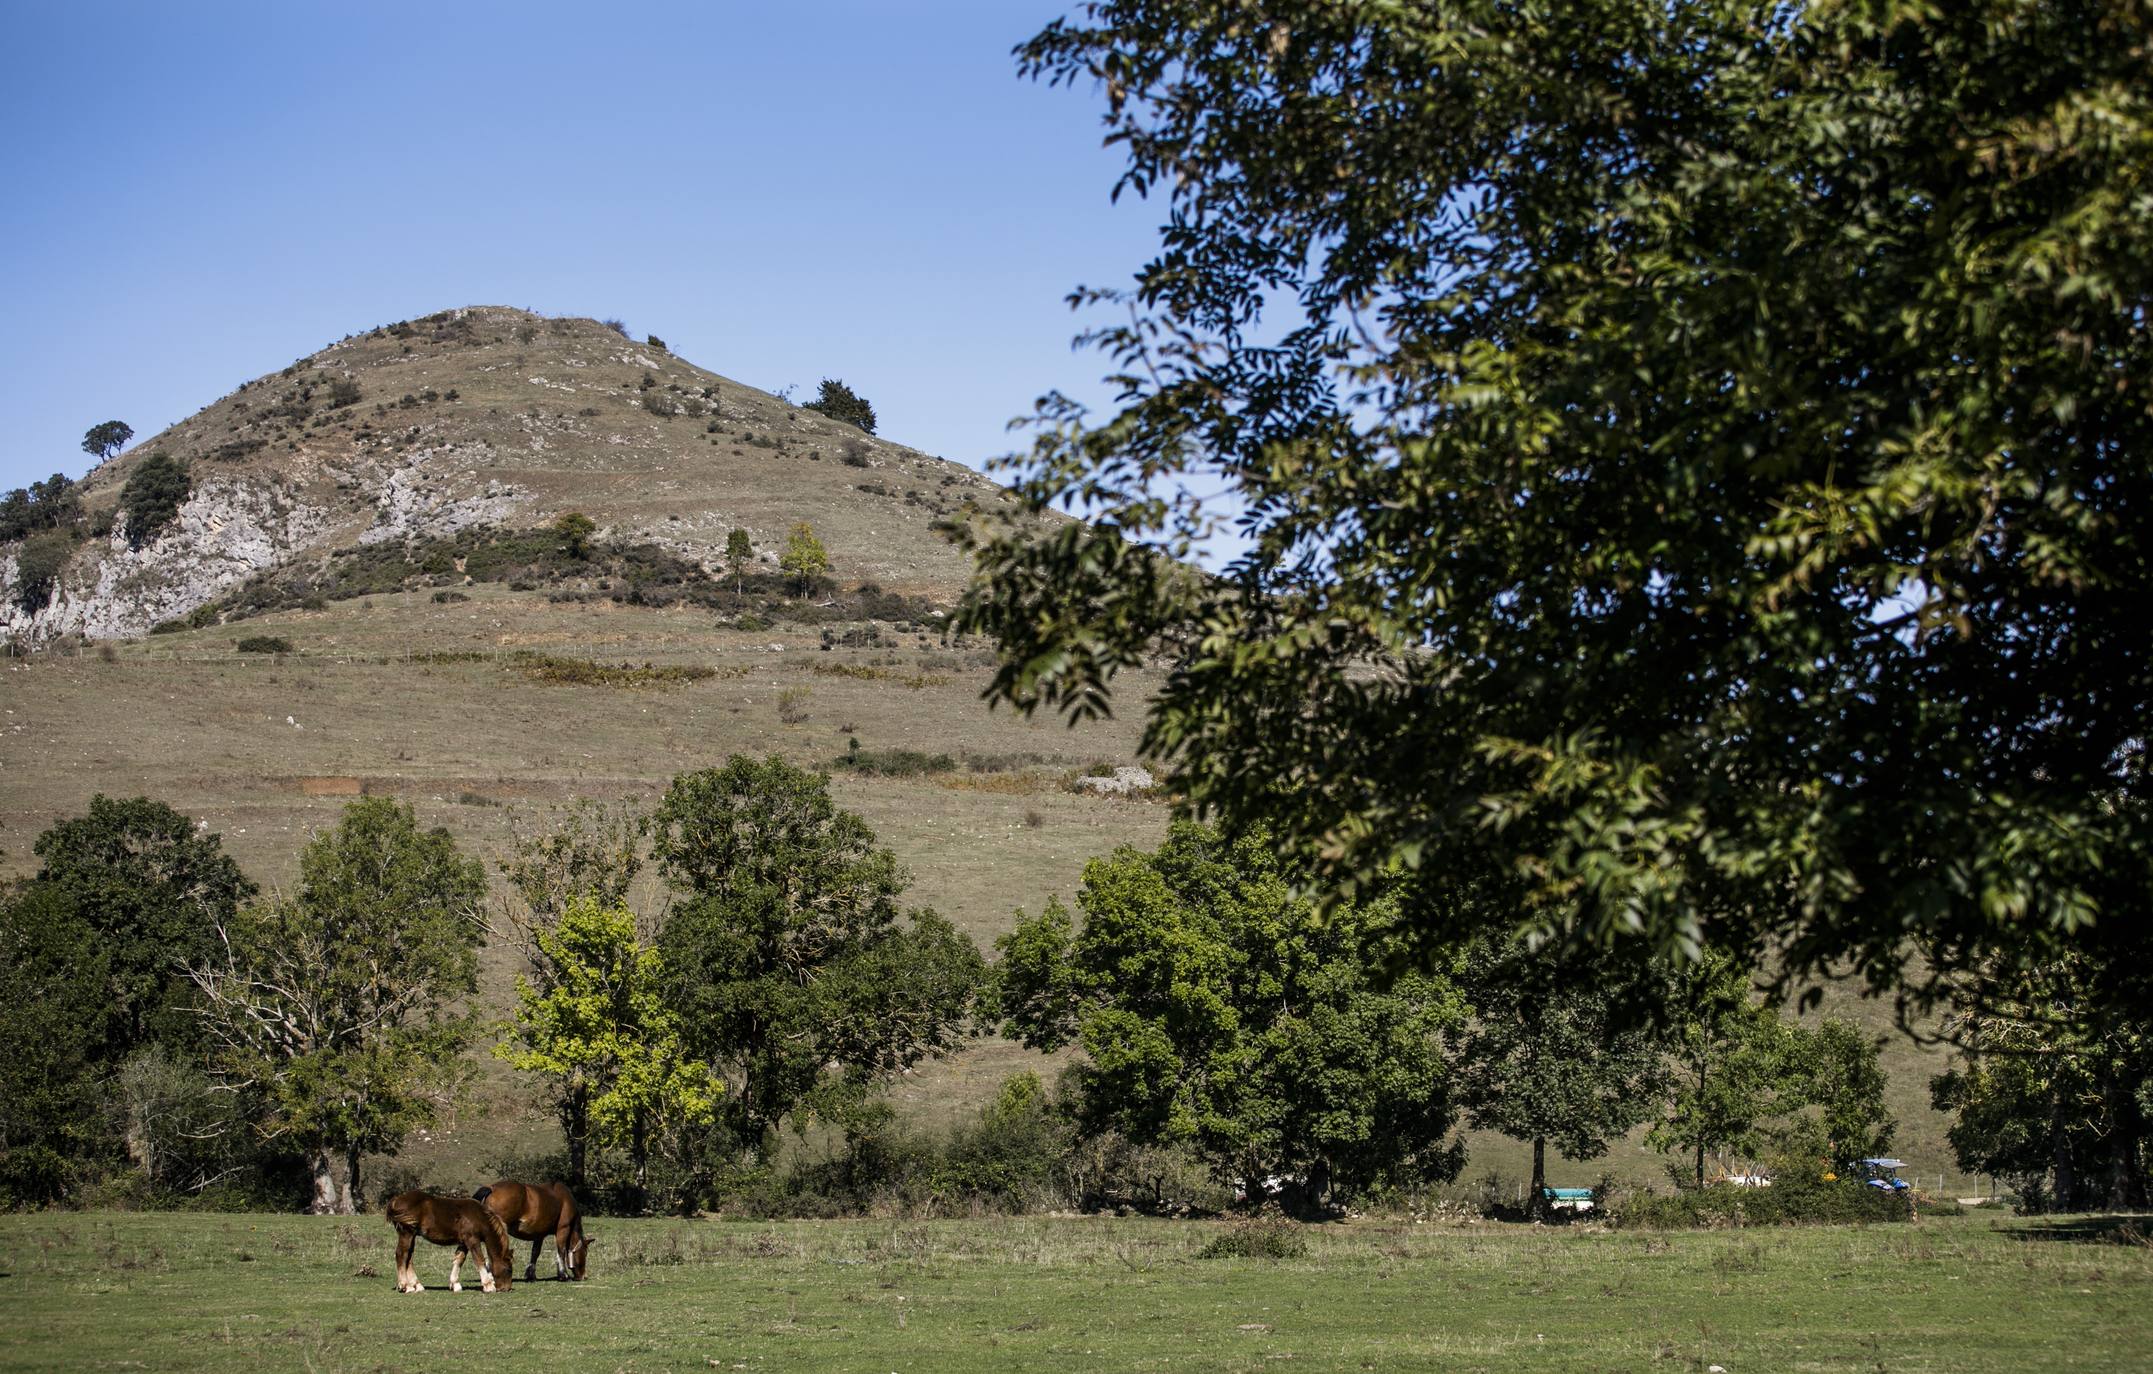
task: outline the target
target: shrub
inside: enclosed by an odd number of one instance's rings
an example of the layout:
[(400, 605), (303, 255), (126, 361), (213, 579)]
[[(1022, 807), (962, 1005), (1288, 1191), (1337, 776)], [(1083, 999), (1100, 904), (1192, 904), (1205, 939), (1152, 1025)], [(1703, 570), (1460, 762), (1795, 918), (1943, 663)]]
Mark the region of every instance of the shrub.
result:
[(237, 652), (255, 654), (284, 654), (294, 652), (294, 647), (289, 640), (278, 636), (249, 636), (239, 640), (235, 647)]
[(440, 604), (467, 602), (471, 599), (467, 593), (455, 590), (442, 590), (434, 593), (431, 600), (435, 603)]
[(665, 393), (653, 390), (643, 398), (643, 407), (649, 413), (662, 418), (669, 418), (680, 414), (682, 410), (680, 402)]
[(1638, 1194), (1611, 1200), (1606, 1211), (1612, 1225), (1624, 1229), (1736, 1228), (1750, 1226), (1908, 1221), (1912, 1211), (1905, 1195), (1879, 1190), (1853, 1180), (1808, 1183), (1794, 1181), (1784, 1176), (1770, 1188), (1752, 1188), (1718, 1185), (1666, 1195)]
[(359, 402), (362, 398), (362, 390), (354, 379), (339, 379), (332, 383), (329, 392), (329, 406), (333, 409), (346, 408)]
[(789, 688), (780, 692), (777, 701), (777, 711), (781, 721), (787, 724), (800, 724), (808, 719), (807, 705), (811, 694), (807, 688)]
[(632, 340), (632, 336), (624, 322), (616, 317), (599, 321), (603, 327), (616, 333), (624, 339)]
[(867, 468), (871, 466), (868, 449), (865, 443), (856, 439), (846, 439), (840, 447), (839, 458), (844, 465), (857, 468)]
[(841, 380), (826, 378), (821, 381), (817, 399), (801, 408), (818, 412), (837, 420), (854, 425), (868, 434), (874, 434), (876, 427), (876, 416), (871, 403), (853, 391)]
[(23, 611), (34, 614), (49, 605), (58, 586), (60, 575), (74, 555), (74, 542), (65, 530), (47, 529), (30, 536), (23, 544), (17, 558), (16, 602)]
[(119, 499), (119, 507), (126, 513), (128, 542), (131, 548), (138, 549), (151, 542), (175, 518), (191, 491), (191, 480), (185, 465), (161, 451), (146, 456), (129, 476)]
[(661, 351), (668, 351), (665, 341), (653, 334), (646, 337), (646, 345)]
[(1289, 1223), (1270, 1221), (1258, 1221), (1236, 1226), (1215, 1237), (1197, 1251), (1197, 1257), (1204, 1259), (1237, 1258), (1275, 1261), (1305, 1257), (1309, 1252), (1308, 1244), (1298, 1227)]
[(859, 750), (855, 739), (851, 751), (833, 760), (833, 767), (852, 771), (866, 776), (905, 777), (952, 772), (957, 767), (956, 760), (946, 753), (931, 755), (911, 749)]

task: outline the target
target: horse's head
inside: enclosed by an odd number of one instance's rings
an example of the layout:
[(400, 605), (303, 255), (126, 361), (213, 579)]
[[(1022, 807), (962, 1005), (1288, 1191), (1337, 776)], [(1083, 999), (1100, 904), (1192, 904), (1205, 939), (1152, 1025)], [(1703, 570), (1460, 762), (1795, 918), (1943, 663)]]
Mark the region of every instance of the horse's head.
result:
[(570, 1251), (570, 1278), (579, 1281), (585, 1278), (587, 1266), (587, 1253), (591, 1243), (591, 1237), (579, 1235)]

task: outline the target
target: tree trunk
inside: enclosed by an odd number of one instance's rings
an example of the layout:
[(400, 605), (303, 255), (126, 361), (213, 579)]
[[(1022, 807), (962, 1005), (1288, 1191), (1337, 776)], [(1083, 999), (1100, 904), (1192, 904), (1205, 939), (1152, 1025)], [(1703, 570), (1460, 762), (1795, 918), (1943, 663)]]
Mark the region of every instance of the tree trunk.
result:
[(2051, 1130), (2052, 1167), (2054, 1182), (2052, 1210), (2061, 1211), (2073, 1209), (2077, 1205), (2078, 1183), (2075, 1165), (2064, 1118), (2064, 1104), (2059, 1093), (2052, 1107)]
[(1704, 1143), (1700, 1140), (1696, 1146), (1694, 1168), (1694, 1178), (1695, 1186), (1700, 1190), (1704, 1187), (1705, 1161), (1706, 1151)]
[(579, 1083), (573, 1088), (564, 1112), (564, 1133), (567, 1138), (569, 1185), (572, 1191), (580, 1197), (587, 1194), (588, 1106), (588, 1089)]
[(2139, 1158), (2139, 1147), (2142, 1125), (2134, 1093), (2121, 1084), (2111, 1061), (2103, 1067), (2102, 1088), (2109, 1119), (2110, 1174), (2108, 1206), (2116, 1210), (2144, 1210), (2148, 1204), (2148, 1191)]
[(338, 1213), (339, 1199), (333, 1164), (333, 1153), (328, 1147), (313, 1147), (306, 1151), (310, 1177), (310, 1193), (309, 1214), (328, 1215)]
[(1550, 1211), (1546, 1194), (1545, 1163), (1545, 1136), (1536, 1136), (1533, 1140), (1533, 1154), (1532, 1177), (1528, 1202), (1528, 1217), (1537, 1220), (1545, 1219)]
[(348, 1215), (356, 1215), (362, 1198), (361, 1181), (361, 1148), (356, 1145), (347, 1145), (345, 1153), (346, 1169), (343, 1187), (341, 1212)]

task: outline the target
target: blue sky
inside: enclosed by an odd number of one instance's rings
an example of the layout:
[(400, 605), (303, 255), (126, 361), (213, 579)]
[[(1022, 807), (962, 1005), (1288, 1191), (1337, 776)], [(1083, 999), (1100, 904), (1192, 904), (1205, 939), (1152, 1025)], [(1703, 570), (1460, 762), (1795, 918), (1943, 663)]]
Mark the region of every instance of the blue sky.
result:
[(1075, 284), (1122, 285), (1154, 245), (1161, 206), (1108, 196), (1121, 162), (1101, 145), (1097, 94), (1018, 80), (1009, 49), (1070, 6), (1009, 0), (607, 6), (542, 3), (52, 3), (0, 0), (8, 37), (0, 55), (0, 253), (10, 327), (0, 333), (0, 487), (87, 467), (79, 438), (91, 423), (119, 417), (145, 437), (231, 389), (350, 332), (451, 306), (485, 303), (621, 318), (693, 362), (765, 389), (841, 376), (876, 404), (882, 435), (973, 465), (1023, 442), (1005, 427), (1049, 387), (1096, 399), (1105, 360), (1068, 348), (1078, 324), (1062, 300)]

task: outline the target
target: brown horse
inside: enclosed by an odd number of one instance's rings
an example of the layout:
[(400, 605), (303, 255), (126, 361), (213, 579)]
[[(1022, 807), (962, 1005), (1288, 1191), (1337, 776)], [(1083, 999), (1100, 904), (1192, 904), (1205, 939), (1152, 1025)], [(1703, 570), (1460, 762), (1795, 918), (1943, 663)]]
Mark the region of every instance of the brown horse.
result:
[(507, 1178), (477, 1190), (473, 1196), (504, 1224), (509, 1236), (533, 1242), (525, 1280), (535, 1281), (537, 1259), (547, 1236), (554, 1240), (557, 1278), (579, 1281), (585, 1277), (590, 1239), (583, 1234), (581, 1216), (570, 1190), (562, 1183), (530, 1184)]
[(386, 1204), (385, 1215), (397, 1231), (397, 1284), (400, 1292), (413, 1293), (424, 1291), (411, 1262), (416, 1241), (420, 1236), (437, 1245), (456, 1245), (450, 1276), (452, 1291), (461, 1292), (460, 1267), (467, 1255), (476, 1260), (484, 1292), (506, 1291), (512, 1284), (513, 1251), (501, 1220), (489, 1209), (473, 1200), (414, 1191), (398, 1194)]

